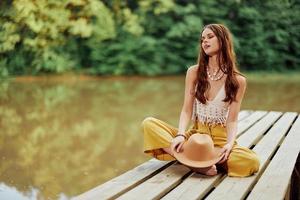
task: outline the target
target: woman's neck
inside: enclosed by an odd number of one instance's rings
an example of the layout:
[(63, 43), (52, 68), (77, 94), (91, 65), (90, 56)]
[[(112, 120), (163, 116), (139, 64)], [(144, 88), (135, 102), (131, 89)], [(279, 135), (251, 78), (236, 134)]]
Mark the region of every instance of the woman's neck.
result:
[(215, 71), (219, 69), (219, 65), (217, 61), (217, 55), (214, 55), (209, 57), (208, 66), (211, 70)]

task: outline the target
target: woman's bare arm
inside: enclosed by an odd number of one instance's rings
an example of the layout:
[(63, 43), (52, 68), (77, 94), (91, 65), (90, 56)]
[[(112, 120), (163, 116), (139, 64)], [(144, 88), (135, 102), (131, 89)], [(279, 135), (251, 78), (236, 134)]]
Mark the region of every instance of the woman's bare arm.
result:
[[(197, 69), (198, 69), (197, 65), (190, 67), (187, 71), (186, 75), (185, 84), (184, 101), (181, 112), (179, 120), (179, 124), (178, 133), (176, 134), (181, 134), (185, 135), (185, 131), (188, 124), (191, 118), (193, 106), (195, 90), (195, 85), (197, 78)], [(181, 151), (181, 148), (184, 142), (184, 138), (182, 137), (176, 137), (172, 140), (171, 147), (171, 151), (177, 151), (177, 152)]]
[(197, 73), (198, 67), (199, 66), (195, 65), (188, 68), (185, 81), (185, 89), (184, 96), (184, 100), (180, 116), (179, 120), (178, 133), (179, 134), (185, 134), (186, 129), (191, 118), (193, 106), (193, 104), (195, 97), (194, 98), (195, 91), (195, 87), (197, 79)]
[(237, 126), (238, 116), (246, 88), (246, 78), (242, 76), (238, 75), (237, 79), (239, 83), (239, 87), (236, 98), (236, 101), (232, 102), (229, 108), (229, 112), (226, 125), (227, 129), (227, 143), (232, 144), (233, 144), (237, 133)]
[(228, 159), (228, 157), (232, 148), (234, 144), (235, 139), (237, 134), (237, 130), (238, 114), (240, 110), (241, 103), (243, 99), (244, 94), (246, 89), (246, 78), (242, 76), (239, 75), (237, 78), (239, 83), (239, 87), (236, 98), (236, 101), (232, 102), (229, 107), (229, 111), (227, 120), (226, 124), (227, 136), (227, 142), (225, 146), (223, 148), (223, 156), (224, 156), (221, 161), (218, 162), (221, 163)]

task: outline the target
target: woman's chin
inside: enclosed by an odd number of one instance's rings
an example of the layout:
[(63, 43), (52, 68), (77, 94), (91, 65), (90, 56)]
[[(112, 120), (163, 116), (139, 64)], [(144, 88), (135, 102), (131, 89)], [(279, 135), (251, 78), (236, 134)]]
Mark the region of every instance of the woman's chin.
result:
[(204, 53), (210, 57), (217, 55), (217, 52), (206, 52)]

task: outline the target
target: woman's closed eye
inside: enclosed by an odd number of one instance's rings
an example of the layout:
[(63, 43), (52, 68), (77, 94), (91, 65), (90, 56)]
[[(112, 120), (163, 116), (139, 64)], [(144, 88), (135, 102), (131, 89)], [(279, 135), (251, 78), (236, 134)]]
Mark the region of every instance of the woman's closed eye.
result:
[[(209, 35), (208, 34), (207, 39), (211, 39), (215, 36), (213, 35)], [(203, 43), (205, 39), (204, 36), (203, 38), (202, 36), (201, 43)]]

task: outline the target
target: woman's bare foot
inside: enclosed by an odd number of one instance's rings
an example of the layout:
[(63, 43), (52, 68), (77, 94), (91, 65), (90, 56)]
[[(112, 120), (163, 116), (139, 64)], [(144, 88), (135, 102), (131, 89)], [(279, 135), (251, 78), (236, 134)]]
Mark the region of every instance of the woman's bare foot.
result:
[(162, 148), (164, 151), (174, 157), (174, 154), (170, 147), (166, 147), (168, 148)]
[(194, 168), (190, 167), (194, 172), (210, 176), (213, 176), (217, 174), (217, 170), (216, 165), (212, 165), (212, 166), (204, 168)]
[[(213, 176), (217, 174), (217, 170), (216, 165), (212, 165), (212, 166), (204, 168), (198, 168), (188, 167), (192, 170), (197, 173), (199, 173), (210, 176)], [(172, 156), (174, 156), (174, 154), (170, 147), (166, 147), (168, 148), (162, 148), (164, 151)]]

